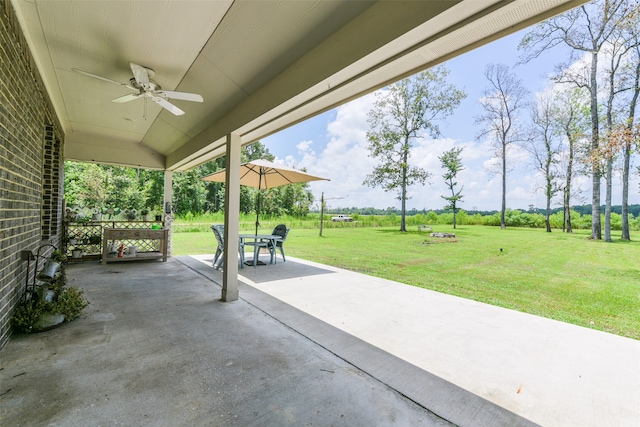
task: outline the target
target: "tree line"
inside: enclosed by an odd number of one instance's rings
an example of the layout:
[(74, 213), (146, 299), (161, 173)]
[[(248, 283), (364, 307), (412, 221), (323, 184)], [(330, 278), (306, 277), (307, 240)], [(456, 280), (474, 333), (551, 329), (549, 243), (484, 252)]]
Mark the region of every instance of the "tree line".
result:
[[(65, 200), (68, 208), (77, 211), (80, 216), (96, 212), (107, 215), (106, 219), (122, 217), (128, 212), (140, 212), (162, 213), (164, 194), (164, 171), (158, 171), (89, 163), (65, 162)], [(201, 177), (224, 169), (225, 159), (219, 158), (185, 172), (174, 172), (172, 186), (173, 196), (172, 205), (174, 213), (178, 216), (197, 215), (207, 213), (223, 212), (225, 184), (200, 180)], [(288, 185), (262, 191), (260, 209), (266, 215), (280, 215), (303, 216), (308, 213), (314, 201), (314, 197), (306, 183)], [(259, 141), (242, 148), (242, 163), (260, 158), (273, 161), (274, 157), (264, 145)], [(241, 186), (240, 195), (240, 213), (255, 212), (258, 189)]]
[[(329, 211), (334, 214), (356, 215), (354, 214), (365, 215), (401, 215), (401, 210), (395, 207), (389, 207), (384, 209), (372, 207), (339, 207), (337, 208), (329, 208)], [(434, 212), (439, 215), (442, 214), (452, 213), (451, 208), (445, 207), (441, 209), (433, 209), (423, 208), (421, 209), (413, 208), (406, 211), (407, 216), (425, 215), (430, 212)], [(572, 212), (582, 216), (591, 214), (592, 210), (591, 205), (578, 205), (570, 207)], [(471, 215), (492, 216), (501, 212), (497, 210), (483, 210), (471, 209), (465, 211), (467, 215)], [(531, 206), (525, 209), (512, 209), (512, 211), (533, 214), (541, 214), (546, 210)], [(640, 204), (628, 205), (628, 210), (629, 214), (636, 218), (640, 218)], [(622, 209), (620, 205), (616, 205), (611, 208), (613, 213), (621, 215)], [(551, 209), (551, 215), (563, 212), (564, 208), (560, 207)], [(319, 209), (315, 208), (310, 210), (310, 213), (319, 213)], [(604, 205), (600, 209), (604, 211)]]
[[(503, 219), (508, 227), (546, 228), (548, 221), (553, 229), (562, 229), (564, 225), (564, 213), (563, 209), (558, 210), (548, 217), (544, 214), (540, 213), (523, 211), (515, 209), (506, 209), (504, 219), (500, 210), (490, 214), (472, 213), (461, 209), (457, 214), (456, 222), (461, 225), (501, 226)], [(414, 225), (425, 224), (434, 225), (438, 224), (447, 225), (452, 225), (454, 220), (452, 212), (440, 211), (430, 211), (425, 214), (421, 213), (408, 217), (407, 223)], [(591, 225), (591, 213), (582, 213), (572, 210), (575, 229), (589, 229)], [(620, 214), (612, 213), (611, 225), (613, 230), (622, 230), (622, 218)], [(635, 217), (631, 216), (629, 221), (631, 230), (640, 231), (640, 216)]]

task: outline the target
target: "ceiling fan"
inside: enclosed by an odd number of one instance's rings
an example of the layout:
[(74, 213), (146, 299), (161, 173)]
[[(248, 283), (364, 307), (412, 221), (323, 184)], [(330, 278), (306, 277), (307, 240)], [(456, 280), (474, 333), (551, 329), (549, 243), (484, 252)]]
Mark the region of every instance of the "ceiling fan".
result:
[(203, 98), (201, 95), (192, 93), (163, 90), (159, 84), (152, 79), (155, 77), (155, 71), (150, 68), (133, 63), (129, 63), (133, 76), (128, 83), (123, 83), (78, 69), (72, 68), (73, 71), (86, 76), (123, 86), (135, 92), (114, 99), (111, 101), (120, 103), (129, 102), (139, 98), (144, 98), (145, 102), (144, 117), (146, 121), (146, 99), (150, 99), (175, 115), (183, 115), (185, 112), (167, 100), (173, 99), (197, 102), (203, 102)]

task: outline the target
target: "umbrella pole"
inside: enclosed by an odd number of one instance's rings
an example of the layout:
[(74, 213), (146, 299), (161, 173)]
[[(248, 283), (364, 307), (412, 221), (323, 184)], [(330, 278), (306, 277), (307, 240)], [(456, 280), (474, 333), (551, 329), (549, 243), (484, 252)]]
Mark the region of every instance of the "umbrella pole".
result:
[(257, 201), (256, 217), (255, 228), (255, 235), (259, 234), (258, 233), (259, 224), (259, 220), (260, 200), (260, 191), (258, 188)]
[(262, 175), (262, 170), (260, 170), (259, 177), (259, 183), (257, 197), (256, 219), (255, 228), (255, 235), (257, 236), (258, 232), (259, 224), (260, 200), (261, 187)]

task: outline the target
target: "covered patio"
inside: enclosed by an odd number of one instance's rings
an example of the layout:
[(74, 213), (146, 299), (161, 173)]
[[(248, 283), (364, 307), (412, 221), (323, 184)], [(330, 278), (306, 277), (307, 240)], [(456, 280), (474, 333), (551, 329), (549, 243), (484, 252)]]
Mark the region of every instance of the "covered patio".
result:
[(91, 302), (82, 318), (46, 333), (14, 337), (2, 352), (0, 417), (5, 425), (209, 425), (232, 426), (366, 425), (567, 426), (633, 425), (640, 417), (640, 369), (640, 345), (637, 341), (289, 257), (286, 263), (243, 269), (239, 280), (240, 299), (230, 304), (219, 301), (222, 274), (211, 267), (213, 255), (174, 257), (166, 263), (152, 261), (101, 266), (97, 261), (68, 266), (69, 283), (84, 288)]
[[(44, 334), (11, 337), (9, 318), (21, 296), (27, 272), (19, 253), (33, 250), (45, 239), (59, 246), (64, 218), (64, 160), (74, 160), (163, 170), (165, 174), (165, 213), (171, 217), (172, 174), (226, 155), (225, 253), (237, 253), (240, 151), (241, 147), (350, 100), (586, 2), (582, 0), (332, 1), (203, 1), (183, 2), (10, 0), (0, 4), (2, 82), (1, 124), (4, 215), (0, 235), (2, 276), (0, 312), (1, 381), (0, 419), (3, 425), (220, 425), (225, 426), (352, 425), (630, 425), (639, 419), (638, 364), (640, 352), (635, 341), (424, 291), (295, 259), (239, 273), (235, 261), (225, 262), (222, 273), (212, 270), (209, 259), (178, 257), (162, 261), (102, 265), (90, 262), (69, 266), (69, 284), (84, 288), (91, 302), (83, 318)], [(163, 89), (203, 94), (204, 103), (179, 104), (186, 114), (177, 116), (153, 103), (144, 111), (142, 101), (114, 105), (110, 101), (128, 93), (120, 87), (73, 72), (75, 68), (121, 82), (130, 81), (129, 61), (154, 70)]]
[[(0, 347), (10, 337), (8, 319), (20, 296), (19, 288), (25, 273), (18, 254), (36, 248), (41, 240), (50, 240), (59, 247), (64, 211), (64, 160), (93, 162), (165, 171), (163, 212), (171, 221), (173, 172), (186, 171), (220, 156), (226, 157), (225, 218), (225, 253), (237, 253), (241, 147), (430, 67), (582, 4), (587, 0), (556, 0), (336, 1), (146, 1), (14, 0), (3, 2), (0, 11), (4, 50), (0, 50), (2, 67), (3, 95), (0, 112), (9, 122), (3, 134), (10, 154), (0, 159), (8, 171), (6, 182), (28, 182), (5, 195), (12, 220), (8, 233), (0, 234), (0, 243), (13, 248), (2, 256), (9, 278), (0, 307)], [(224, 301), (238, 299), (237, 270), (233, 263), (225, 265), (221, 295)]]

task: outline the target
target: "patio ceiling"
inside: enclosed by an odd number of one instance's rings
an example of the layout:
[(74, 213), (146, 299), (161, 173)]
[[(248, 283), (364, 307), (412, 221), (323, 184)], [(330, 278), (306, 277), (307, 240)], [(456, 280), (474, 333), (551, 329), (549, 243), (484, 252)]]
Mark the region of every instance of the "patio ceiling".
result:
[[(585, 2), (581, 0), (555, 0), (333, 1), (207, 1), (11, 0), (65, 134), (65, 159), (170, 170), (185, 170), (225, 154), (225, 134), (238, 134), (243, 146), (376, 89)], [(132, 77), (129, 61), (154, 69), (156, 74), (154, 80), (166, 90), (200, 93), (204, 103), (171, 100), (187, 114), (176, 116), (149, 101), (145, 121), (143, 100), (115, 104), (110, 100), (131, 93), (130, 89), (72, 72), (72, 67), (124, 83)]]

